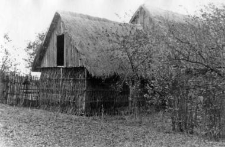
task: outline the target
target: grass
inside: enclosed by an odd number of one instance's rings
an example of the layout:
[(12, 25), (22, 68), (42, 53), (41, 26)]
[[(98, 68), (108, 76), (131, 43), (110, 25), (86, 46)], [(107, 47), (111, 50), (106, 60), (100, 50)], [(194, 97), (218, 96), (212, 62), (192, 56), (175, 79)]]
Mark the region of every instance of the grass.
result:
[(136, 147), (140, 146), (147, 147), (151, 146), (156, 147), (160, 146), (171, 147), (187, 146), (188, 147), (199, 147), (225, 146), (225, 142), (213, 142), (207, 141), (199, 137), (176, 133), (172, 132), (169, 124), (169, 120), (162, 113), (154, 114), (137, 119), (134, 119), (130, 116), (118, 117), (113, 117), (105, 116), (103, 120), (99, 117), (86, 117), (50, 112), (42, 110), (14, 107), (2, 104), (0, 104), (0, 146), (5, 147), (77, 147), (81, 146), (94, 147), (92, 146), (101, 147), (113, 146), (126, 147)]

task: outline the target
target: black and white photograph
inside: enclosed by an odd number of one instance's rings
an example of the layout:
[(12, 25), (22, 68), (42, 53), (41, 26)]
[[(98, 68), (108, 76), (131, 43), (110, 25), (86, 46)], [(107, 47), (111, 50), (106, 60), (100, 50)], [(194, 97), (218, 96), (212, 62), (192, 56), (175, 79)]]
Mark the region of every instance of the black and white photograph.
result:
[(225, 0), (0, 0), (0, 147), (225, 147)]

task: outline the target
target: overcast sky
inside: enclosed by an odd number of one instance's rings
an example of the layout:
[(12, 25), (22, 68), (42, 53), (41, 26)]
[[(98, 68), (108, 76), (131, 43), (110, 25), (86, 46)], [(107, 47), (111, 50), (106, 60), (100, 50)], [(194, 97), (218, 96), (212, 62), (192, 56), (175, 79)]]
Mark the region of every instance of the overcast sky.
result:
[[(217, 3), (225, 3), (225, 0), (0, 0), (0, 45), (3, 40), (2, 38), (3, 34), (8, 33), (9, 37), (12, 39), (12, 43), (22, 51), (26, 46), (27, 42), (30, 40), (34, 40), (37, 33), (46, 32), (46, 31), (50, 24), (54, 14), (58, 10), (70, 11), (109, 19), (111, 20), (123, 22), (128, 22), (130, 18), (129, 16), (133, 14), (141, 4), (148, 3), (153, 6), (185, 14), (187, 12), (193, 14), (193, 12), (200, 8), (200, 6), (206, 4), (210, 2)], [(121, 18), (116, 15), (117, 13)], [(127, 12), (129, 15), (125, 15)]]
[[(144, 3), (149, 3), (154, 6), (174, 11), (181, 13), (187, 13), (185, 12), (193, 13), (200, 5), (205, 4), (211, 1), (214, 2), (225, 2), (225, 0), (0, 0), (0, 36), (3, 36), (4, 33), (8, 33), (14, 44), (19, 47), (25, 47), (26, 43), (30, 40), (34, 40), (37, 33), (45, 31), (49, 26), (54, 14), (58, 10), (62, 10), (69, 11), (86, 14), (94, 16), (106, 18), (111, 20), (129, 22), (129, 15), (132, 15), (139, 6)], [(124, 18), (125, 13), (129, 14)], [(115, 13), (119, 14), (120, 18)]]

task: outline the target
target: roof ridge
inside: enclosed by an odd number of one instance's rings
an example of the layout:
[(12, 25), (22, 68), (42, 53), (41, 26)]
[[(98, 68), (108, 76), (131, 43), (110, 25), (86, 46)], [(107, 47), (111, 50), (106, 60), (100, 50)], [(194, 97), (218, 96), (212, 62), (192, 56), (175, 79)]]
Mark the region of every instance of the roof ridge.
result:
[(104, 18), (93, 16), (86, 14), (79, 13), (75, 12), (67, 11), (57, 11), (56, 14), (57, 12), (60, 16), (63, 15), (61, 16), (65, 15), (63, 16), (77, 17), (84, 18), (94, 21), (99, 21), (113, 23), (123, 24), (127, 24), (129, 23), (124, 23), (110, 20), (106, 18)]

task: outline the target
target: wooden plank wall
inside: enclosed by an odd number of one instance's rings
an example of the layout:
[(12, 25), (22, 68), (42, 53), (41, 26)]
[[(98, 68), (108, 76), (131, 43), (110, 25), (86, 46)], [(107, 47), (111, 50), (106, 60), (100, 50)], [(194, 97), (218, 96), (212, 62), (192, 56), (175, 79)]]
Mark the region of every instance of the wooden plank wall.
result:
[(67, 32), (65, 35), (65, 63), (66, 67), (78, 67), (82, 66), (81, 62), (79, 61), (80, 59), (80, 55), (78, 51), (74, 45), (73, 45), (72, 41), (73, 41)]
[(154, 22), (153, 21), (150, 15), (151, 14), (147, 14), (149, 13), (147, 12), (142, 8), (136, 15), (137, 15), (135, 19), (130, 23), (135, 24), (141, 24), (141, 25), (144, 29), (145, 30), (150, 30), (152, 27)]
[(63, 23), (62, 24), (61, 19), (59, 19), (59, 21), (55, 30), (52, 34), (49, 45), (46, 52), (41, 64), (41, 67), (57, 67), (56, 63), (57, 57), (57, 35), (65, 34), (64, 35), (64, 66), (67, 67), (79, 67), (82, 65), (80, 61), (80, 55), (76, 48), (73, 44), (72, 41), (73, 41), (70, 36), (66, 31), (65, 33), (65, 27)]

